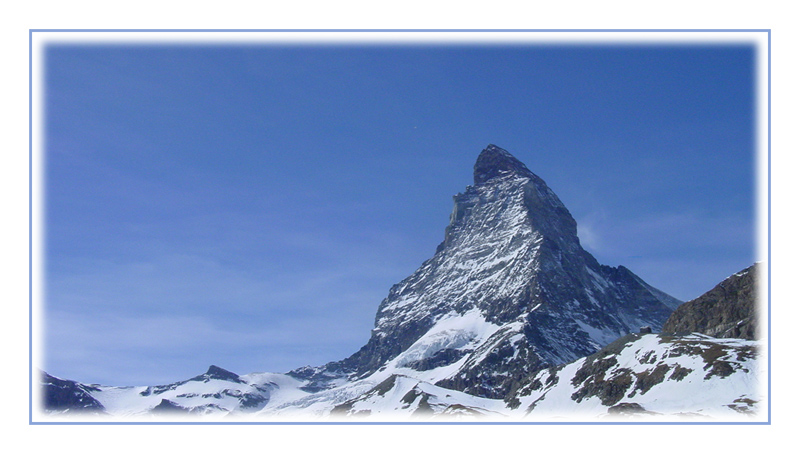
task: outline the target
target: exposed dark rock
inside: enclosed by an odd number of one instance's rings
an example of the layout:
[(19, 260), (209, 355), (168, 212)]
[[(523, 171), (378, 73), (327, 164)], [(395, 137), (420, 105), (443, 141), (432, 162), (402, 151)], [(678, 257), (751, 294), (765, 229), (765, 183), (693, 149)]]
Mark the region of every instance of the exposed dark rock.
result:
[(211, 365), (208, 370), (202, 377), (206, 378), (224, 380), (239, 383), (243, 383), (243, 382), (238, 375), (232, 372), (226, 370), (214, 365)]
[(464, 356), (465, 351), (451, 348), (442, 350), (427, 358), (405, 364), (406, 367), (419, 371), (424, 371), (451, 364), (457, 361)]
[(262, 395), (253, 393), (246, 393), (239, 396), (240, 403), (239, 405), (239, 409), (244, 410), (256, 410), (262, 408), (270, 399)]
[(187, 381), (196, 381), (207, 382), (212, 379), (228, 381), (236, 383), (244, 383), (237, 374), (226, 370), (214, 365), (211, 365), (206, 373), (196, 376)]
[(533, 176), (533, 174), (526, 166), (507, 151), (490, 143), (479, 155), (474, 166), (473, 176), (475, 185), (480, 185), (494, 178), (511, 173), (515, 173), (526, 176)]
[(645, 394), (653, 387), (663, 382), (666, 375), (671, 368), (668, 364), (659, 364), (657, 367), (635, 374), (636, 380), (633, 390), (627, 397), (632, 398), (638, 392), (641, 394)]
[(91, 396), (90, 391), (99, 391), (99, 389), (91, 386), (78, 383), (74, 381), (57, 378), (41, 371), (42, 377), (41, 383), (44, 389), (44, 400), (43, 405), (45, 410), (51, 412), (77, 412), (89, 414), (105, 414), (105, 408), (95, 398)]
[(735, 399), (732, 404), (728, 404), (728, 407), (740, 413), (747, 414), (754, 414), (754, 407), (758, 402), (752, 399), (740, 397), (740, 398)]
[(365, 393), (360, 396), (337, 405), (331, 410), (331, 415), (354, 415), (353, 408), (356, 403), (367, 398), (374, 396), (382, 396), (395, 387), (397, 379), (397, 375), (392, 375)]
[[(462, 370), (452, 378), (438, 381), (436, 385), (461, 391), (478, 396), (501, 399), (509, 395), (510, 390), (516, 389), (520, 381), (529, 374), (541, 368), (542, 364), (540, 356), (527, 344), (515, 346), (507, 338), (490, 345), (494, 347), (484, 356), (478, 356), (482, 361), (468, 360)], [(518, 351), (514, 356), (515, 347)]]
[(672, 374), (668, 378), (671, 380), (682, 381), (693, 369), (683, 367), (678, 365), (674, 369)]
[(759, 337), (758, 328), (758, 317), (756, 305), (759, 265), (755, 264), (748, 268), (727, 278), (708, 292), (695, 299), (680, 306), (672, 313), (663, 326), (663, 333), (687, 334), (694, 332), (720, 338), (739, 338), (754, 340)]
[(583, 399), (590, 397), (598, 397), (603, 405), (609, 406), (614, 404), (624, 397), (625, 393), (633, 382), (632, 374), (630, 369), (624, 368), (618, 369), (614, 375), (607, 377), (606, 372), (618, 363), (615, 358), (607, 358), (607, 359), (591, 363), (580, 370), (573, 379), (573, 384), (581, 387), (570, 397), (575, 401), (580, 403)]
[(572, 377), (572, 384), (579, 389), (570, 397), (577, 402), (596, 395), (604, 405), (610, 406), (615, 404), (624, 397), (625, 393), (634, 381), (630, 369), (624, 368), (618, 369), (614, 375), (607, 374), (611, 369), (618, 364), (617, 355), (631, 342), (641, 336), (634, 334), (628, 334), (606, 346), (596, 353), (587, 357), (581, 366)]
[(433, 414), (434, 412), (431, 406), (428, 401), (429, 401), (430, 395), (421, 392), (421, 398), (416, 409), (412, 414), (414, 416), (428, 416)]
[(444, 415), (464, 415), (472, 417), (484, 416), (484, 413), (475, 408), (465, 406), (461, 404), (452, 404), (445, 408), (445, 410), (441, 413)]
[(654, 414), (656, 413), (648, 411), (638, 403), (630, 403), (624, 402), (610, 407), (609, 406), (608, 413), (610, 415), (626, 416), (637, 415), (643, 415)]
[(182, 414), (186, 414), (190, 413), (190, 409), (181, 406), (171, 401), (166, 399), (162, 399), (159, 404), (152, 408), (151, 412), (156, 413), (165, 413)]
[[(730, 346), (709, 340), (675, 337), (661, 334), (661, 342), (670, 342), (672, 345), (669, 357), (677, 357), (685, 355), (700, 356), (705, 363), (703, 370), (708, 371), (704, 378), (708, 380), (715, 376), (727, 377), (742, 367), (738, 364), (745, 359), (754, 359), (757, 355), (757, 347), (752, 345), (736, 346)], [(679, 380), (689, 373), (678, 367), (669, 378), (673, 376)]]
[(206, 373), (194, 377), (186, 380), (165, 385), (149, 386), (139, 394), (143, 396), (157, 395), (177, 389), (180, 386), (192, 381), (207, 382), (213, 379), (227, 381), (235, 383), (245, 383), (235, 374), (219, 367), (211, 365)]
[(167, 399), (162, 399), (159, 404), (154, 407), (150, 411), (150, 413), (176, 415), (201, 415), (216, 412), (224, 412), (227, 410), (214, 403), (209, 403), (191, 407), (185, 407)]

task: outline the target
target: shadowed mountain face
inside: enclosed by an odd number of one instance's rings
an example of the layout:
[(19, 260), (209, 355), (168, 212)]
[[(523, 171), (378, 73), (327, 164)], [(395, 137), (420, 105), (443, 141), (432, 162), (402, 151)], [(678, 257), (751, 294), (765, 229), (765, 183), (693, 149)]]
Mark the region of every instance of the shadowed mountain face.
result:
[[(430, 369), (463, 361), (456, 373), (437, 384), (483, 397), (501, 397), (512, 383), (520, 377), (547, 366), (564, 363), (591, 354), (609, 342), (646, 324), (659, 329), (679, 301), (651, 287), (626, 268), (603, 266), (581, 247), (574, 218), (551, 189), (509, 152), (491, 144), (480, 153), (474, 167), (474, 184), (454, 197), (454, 207), (443, 239), (434, 256), (410, 276), (394, 286), (379, 306), (371, 338), (365, 346), (349, 358), (318, 368), (293, 371), (297, 376), (322, 382), (333, 376), (364, 377), (384, 367), (388, 362), (407, 354), (411, 346), (427, 345), (424, 352), (416, 352), (410, 364), (418, 369)], [(481, 328), (444, 330), (435, 327), (443, 320), (467, 316), (486, 324)], [(425, 341), (435, 334), (436, 340)]]
[(759, 338), (756, 298), (759, 283), (758, 274), (760, 269), (758, 264), (755, 264), (729, 277), (709, 291), (699, 297), (684, 304), (676, 309), (665, 323), (663, 329), (664, 333), (675, 333), (679, 334), (698, 333), (720, 338), (738, 338), (754, 340)]
[(44, 407), (50, 411), (57, 412), (78, 412), (86, 414), (104, 414), (106, 408), (91, 395), (91, 391), (96, 391), (98, 388), (68, 380), (57, 378), (43, 372), (41, 375), (41, 383), (43, 390)]

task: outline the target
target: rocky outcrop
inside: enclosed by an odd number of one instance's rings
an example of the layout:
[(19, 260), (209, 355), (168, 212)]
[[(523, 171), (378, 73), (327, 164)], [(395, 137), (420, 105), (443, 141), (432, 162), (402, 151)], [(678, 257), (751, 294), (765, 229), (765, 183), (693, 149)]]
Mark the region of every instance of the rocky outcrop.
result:
[(758, 278), (760, 266), (755, 264), (750, 267), (727, 278), (711, 290), (697, 298), (680, 306), (672, 313), (663, 326), (663, 333), (685, 334), (694, 332), (720, 338), (739, 338), (753, 340), (759, 338), (758, 327), (758, 318), (756, 300), (759, 282)]
[(68, 380), (61, 379), (42, 372), (42, 384), (44, 392), (43, 398), (44, 398), (43, 406), (46, 412), (78, 412), (86, 414), (106, 414), (104, 406), (91, 395), (91, 391), (96, 391), (98, 388)]

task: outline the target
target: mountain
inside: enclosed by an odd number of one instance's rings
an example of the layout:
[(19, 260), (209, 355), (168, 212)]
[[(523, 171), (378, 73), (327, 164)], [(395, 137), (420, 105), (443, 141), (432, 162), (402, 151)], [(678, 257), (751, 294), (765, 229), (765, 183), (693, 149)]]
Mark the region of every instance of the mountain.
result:
[(658, 330), (679, 301), (652, 287), (626, 268), (603, 266), (580, 246), (575, 219), (546, 183), (507, 151), (491, 144), (480, 153), (474, 166), (474, 184), (454, 197), (454, 206), (443, 240), (432, 257), (410, 276), (391, 288), (379, 307), (368, 344), (347, 359), (317, 368), (305, 368), (289, 373), (298, 378), (312, 381), (312, 389), (324, 389), (332, 378), (353, 380), (368, 376), (389, 366), (420, 372), (450, 368), (451, 372), (438, 376), (437, 385), (481, 397), (500, 398), (523, 376), (543, 368), (571, 361), (593, 353), (616, 338), (646, 325)]
[[(299, 420), (336, 417), (411, 418), (475, 418), (544, 420), (574, 415), (590, 418), (641, 415), (747, 416), (758, 412), (763, 400), (759, 390), (758, 341), (743, 339), (716, 339), (704, 334), (689, 334), (706, 314), (705, 306), (681, 302), (647, 284), (627, 268), (602, 265), (580, 246), (575, 219), (545, 182), (505, 150), (491, 144), (480, 153), (474, 167), (473, 184), (454, 197), (454, 207), (442, 241), (433, 256), (408, 277), (392, 287), (376, 311), (375, 326), (366, 345), (347, 358), (316, 367), (305, 366), (284, 374), (256, 373), (241, 376), (215, 366), (191, 379), (162, 386), (136, 387), (111, 387), (70, 382), (62, 386), (71, 397), (59, 402), (72, 402), (117, 416), (180, 414)], [(737, 291), (727, 279), (712, 313), (724, 314), (702, 325), (718, 334), (732, 333), (728, 325), (745, 326), (729, 307), (733, 296), (745, 298), (749, 273), (737, 273)], [(674, 309), (679, 314), (674, 325), (667, 321)], [(660, 330), (666, 321), (670, 332), (644, 334)]]
[[(295, 399), (305, 394), (304, 392), (293, 393), (289, 390), (299, 388), (303, 384), (283, 374), (259, 374), (240, 376), (212, 364), (206, 372), (190, 379), (165, 385), (116, 387), (99, 385), (86, 385), (45, 375), (42, 382), (45, 387), (45, 407), (48, 411), (61, 414), (66, 411), (89, 410), (96, 414), (108, 414), (120, 416), (139, 416), (151, 414), (187, 414), (224, 416), (233, 412), (246, 414), (261, 410), (269, 400), (274, 404), (279, 403), (282, 398)], [(281, 396), (273, 396), (275, 389), (281, 389)]]
[(680, 306), (672, 313), (664, 325), (663, 331), (673, 333), (700, 333), (715, 337), (726, 338), (734, 337), (753, 340), (758, 338), (758, 322), (756, 302), (757, 288), (759, 284), (758, 276), (760, 269), (759, 264), (755, 264), (727, 278), (712, 289), (699, 297)]
[(104, 406), (92, 396), (92, 392), (100, 390), (99, 388), (79, 383), (74, 381), (61, 379), (42, 372), (40, 383), (43, 389), (43, 403), (45, 408), (52, 412), (61, 413), (74, 413), (93, 414), (97, 415), (106, 414)]

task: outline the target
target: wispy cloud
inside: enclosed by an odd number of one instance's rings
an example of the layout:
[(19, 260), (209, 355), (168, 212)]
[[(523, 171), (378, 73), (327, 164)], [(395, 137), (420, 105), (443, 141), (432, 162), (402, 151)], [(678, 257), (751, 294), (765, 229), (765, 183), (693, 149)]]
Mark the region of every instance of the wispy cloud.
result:
[(602, 252), (606, 246), (603, 236), (603, 228), (607, 221), (607, 216), (605, 211), (599, 210), (594, 210), (577, 220), (577, 233), (583, 247), (590, 252), (595, 253)]
[[(602, 263), (614, 266), (623, 265), (631, 269), (651, 284), (681, 299), (688, 299), (699, 296), (698, 289), (709, 290), (721, 280), (758, 260), (755, 255), (753, 221), (745, 214), (728, 213), (722, 214), (703, 214), (696, 212), (655, 212), (616, 217), (596, 212), (579, 220), (579, 235), (583, 244)], [(749, 251), (741, 245), (753, 245)], [(698, 255), (703, 256), (702, 260), (697, 259)]]

